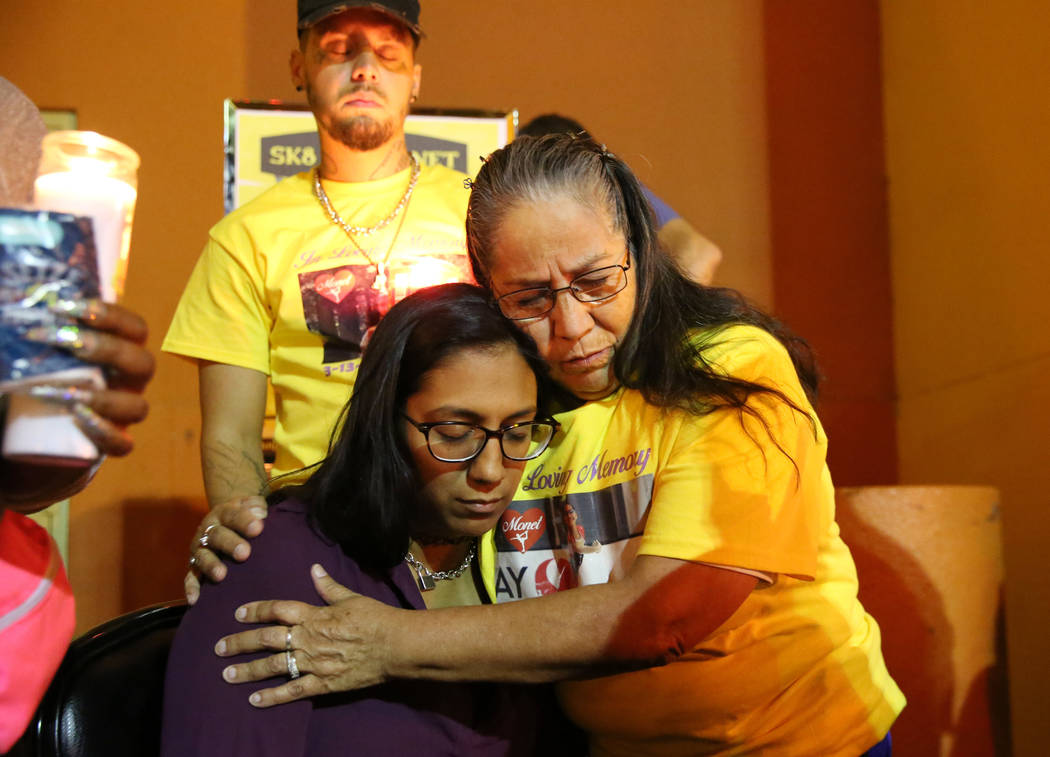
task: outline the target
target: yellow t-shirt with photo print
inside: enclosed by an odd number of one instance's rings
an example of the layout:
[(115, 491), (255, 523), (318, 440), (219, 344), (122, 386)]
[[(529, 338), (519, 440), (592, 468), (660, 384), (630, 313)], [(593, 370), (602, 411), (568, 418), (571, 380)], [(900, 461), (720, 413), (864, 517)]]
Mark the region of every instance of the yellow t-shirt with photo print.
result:
[(768, 576), (724, 625), (670, 666), (558, 685), (566, 714), (590, 733), (592, 754), (734, 754), (743, 750), (772, 755), (859, 755), (882, 738), (905, 703), (881, 659), (879, 627), (858, 602), (856, 571), (834, 520), (834, 493), (826, 462), (826, 437), (804, 394), (786, 350), (769, 333), (746, 325), (695, 334), (708, 362), (727, 375), (778, 388), (809, 415), (802, 415), (770, 395), (755, 395), (749, 400), (768, 425), (728, 408), (700, 416), (653, 407), (635, 390), (625, 390), (557, 416), (564, 426), (550, 452), (526, 468), (517, 496), (496, 531), (496, 599), (501, 602), (616, 579), (625, 574), (637, 553), (725, 566)]
[[(314, 194), (312, 173), (301, 173), (287, 178), (216, 223), (185, 289), (162, 347), (167, 352), (256, 370), (269, 375), (276, 399), (276, 460), (271, 474), (278, 475), (315, 463), (324, 456), (337, 416), (350, 395), (359, 363), (361, 340), (388, 304), (373, 287), (378, 272), (374, 263), (383, 262), (394, 302), (423, 286), (454, 281), (472, 281), (466, 254), (464, 224), (469, 193), (463, 183), (466, 175), (441, 166), (423, 167), (410, 200), (398, 217), (374, 234), (350, 237), (330, 219)], [(324, 187), (334, 208), (350, 223), (363, 226), (380, 220), (395, 207), (408, 185), (410, 168), (378, 181), (354, 183), (324, 182)]]

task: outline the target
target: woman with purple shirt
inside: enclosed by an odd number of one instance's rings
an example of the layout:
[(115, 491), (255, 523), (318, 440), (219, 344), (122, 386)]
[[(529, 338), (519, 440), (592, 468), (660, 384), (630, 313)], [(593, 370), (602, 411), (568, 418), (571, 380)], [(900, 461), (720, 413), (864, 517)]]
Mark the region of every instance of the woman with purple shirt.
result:
[[(243, 603), (266, 595), (320, 601), (310, 579), (310, 567), (322, 563), (339, 583), (395, 607), (420, 609), (489, 603), (495, 567), (479, 564), (478, 542), (490, 535), (515, 492), (525, 463), (545, 450), (558, 425), (541, 413), (545, 369), (530, 338), (501, 317), (480, 288), (457, 283), (424, 290), (401, 301), (381, 322), (363, 359), (355, 389), (329, 453), (304, 484), (281, 488), (271, 495), (267, 529), (253, 541), (251, 562), (229, 564), (225, 581), (206, 587), (181, 624), (171, 652), (166, 686), (162, 755), (245, 755), (480, 755), (531, 754), (543, 748), (538, 738), (558, 739), (555, 751), (565, 748), (564, 734), (545, 725), (544, 689), (523, 686), (402, 681), (382, 684), (361, 691), (324, 695), (266, 712), (251, 706), (245, 689), (223, 682), (224, 661), (212, 652), (217, 638), (239, 629), (233, 611)], [(295, 679), (306, 654), (289, 646), (285, 653), (288, 676)]]

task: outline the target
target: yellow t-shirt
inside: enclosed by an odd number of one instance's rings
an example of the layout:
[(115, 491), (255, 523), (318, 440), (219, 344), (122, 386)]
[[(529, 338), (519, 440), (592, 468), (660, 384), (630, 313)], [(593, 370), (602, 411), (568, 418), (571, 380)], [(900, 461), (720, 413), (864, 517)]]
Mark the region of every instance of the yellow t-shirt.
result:
[(858, 602), (855, 567), (834, 520), (834, 493), (826, 462), (826, 437), (803, 392), (787, 352), (771, 335), (754, 327), (736, 326), (695, 335), (708, 361), (726, 374), (778, 388), (811, 415), (806, 418), (771, 396), (755, 396), (750, 401), (770, 427), (734, 410), (721, 410), (699, 417), (649, 406), (637, 391), (625, 390), (558, 416), (564, 427), (551, 451), (527, 468), (517, 495), (497, 529), (496, 599), (506, 601), (620, 578), (638, 553), (739, 568), (774, 576), (773, 584), (761, 583), (722, 627), (673, 664), (644, 671), (559, 684), (559, 696), (567, 714), (591, 734), (591, 754), (656, 755), (761, 753), (768, 755), (859, 755), (883, 737), (905, 702), (882, 662), (879, 628)]
[[(359, 362), (361, 338), (377, 319), (383, 304), (373, 286), (378, 271), (368, 260), (386, 262), (388, 280), (395, 300), (423, 286), (451, 281), (472, 281), (466, 256), (464, 223), (468, 193), (461, 173), (440, 166), (423, 168), (412, 196), (402, 214), (376, 233), (354, 238), (368, 256), (324, 212), (312, 190), (312, 174), (304, 173), (289, 177), (216, 224), (185, 289), (162, 347), (167, 352), (257, 370), (270, 376), (276, 400), (276, 458), (272, 475), (289, 472), (321, 460), (326, 451), (332, 428), (351, 391)], [(351, 224), (369, 225), (383, 218), (397, 204), (408, 182), (408, 170), (374, 182), (350, 183), (324, 182), (333, 207)]]

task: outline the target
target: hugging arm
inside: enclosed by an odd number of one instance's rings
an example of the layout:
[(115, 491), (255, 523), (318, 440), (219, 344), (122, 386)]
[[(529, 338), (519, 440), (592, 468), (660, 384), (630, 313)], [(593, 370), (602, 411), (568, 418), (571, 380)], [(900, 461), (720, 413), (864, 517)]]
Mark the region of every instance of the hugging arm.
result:
[[(248, 623), (281, 623), (282, 627), (259, 628), (224, 638), (217, 649), (227, 656), (255, 650), (284, 648), (284, 626), (293, 625), (294, 646), (305, 651), (299, 668), (309, 673), (297, 682), (258, 692), (254, 705), (268, 706), (327, 691), (355, 689), (395, 678), (465, 681), (541, 682), (624, 672), (668, 663), (687, 652), (729, 618), (756, 585), (754, 576), (676, 559), (641, 555), (622, 580), (505, 604), (414, 612), (395, 609), (352, 593), (325, 577), (314, 578), (328, 607), (315, 607), (299, 602), (265, 601), (248, 604), (238, 619)], [(232, 665), (226, 680), (249, 681), (273, 676), (283, 664), (283, 655), (275, 655)]]

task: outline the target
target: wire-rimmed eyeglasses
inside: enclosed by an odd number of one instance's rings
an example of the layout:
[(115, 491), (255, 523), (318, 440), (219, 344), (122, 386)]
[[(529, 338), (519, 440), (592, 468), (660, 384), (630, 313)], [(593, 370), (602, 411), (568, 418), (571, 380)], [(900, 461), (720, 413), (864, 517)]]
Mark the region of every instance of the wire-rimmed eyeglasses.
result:
[(558, 293), (567, 291), (578, 301), (584, 303), (598, 302), (612, 297), (627, 287), (627, 272), (630, 268), (629, 253), (624, 265), (605, 266), (585, 272), (572, 279), (568, 286), (558, 288), (542, 287), (532, 287), (514, 291), (499, 297), (496, 301), (503, 315), (512, 320), (526, 320), (540, 317), (554, 309)]
[(474, 459), (481, 453), (490, 438), (498, 439), (503, 456), (514, 461), (527, 461), (535, 458), (545, 451), (560, 424), (552, 419), (531, 421), (513, 424), (493, 430), (474, 424), (456, 421), (444, 421), (421, 424), (402, 412), (404, 419), (424, 435), (430, 455), (441, 462), (466, 462)]

